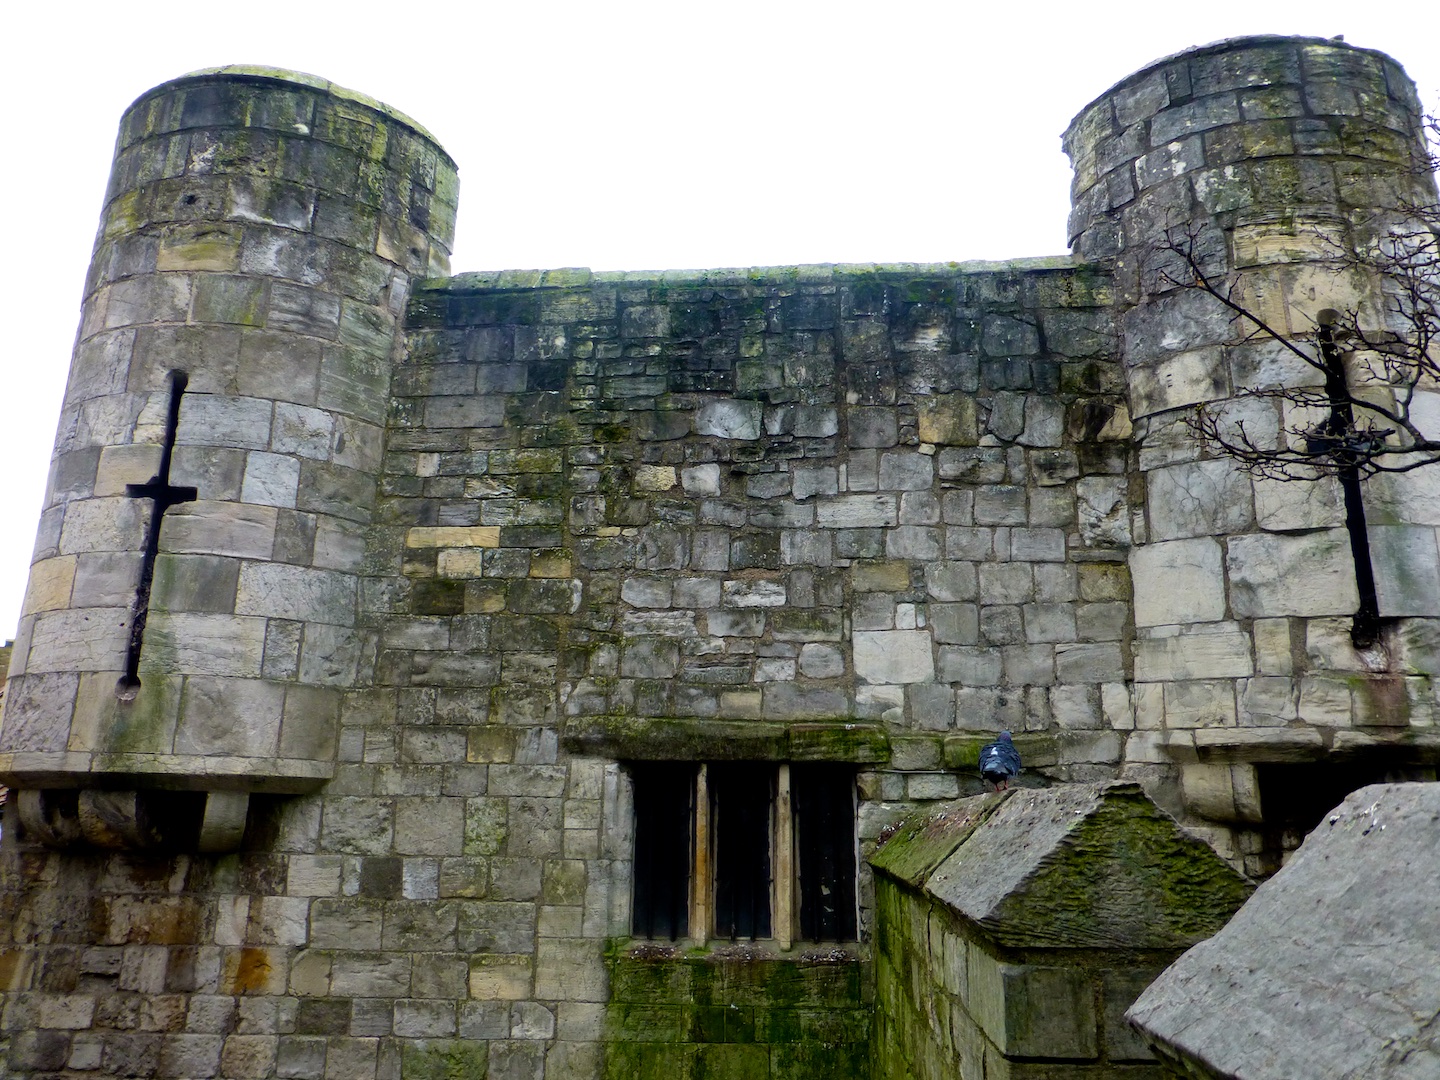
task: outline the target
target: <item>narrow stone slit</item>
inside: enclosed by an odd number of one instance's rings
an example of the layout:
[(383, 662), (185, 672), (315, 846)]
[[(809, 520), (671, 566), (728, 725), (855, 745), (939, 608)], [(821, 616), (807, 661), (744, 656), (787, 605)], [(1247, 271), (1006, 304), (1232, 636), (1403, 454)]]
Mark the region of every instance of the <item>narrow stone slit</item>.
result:
[(116, 690), (122, 697), (132, 698), (140, 686), (139, 667), (144, 634), (146, 626), (163, 514), (172, 506), (197, 499), (197, 488), (189, 486), (175, 486), (170, 483), (170, 468), (177, 435), (181, 399), (188, 383), (188, 374), (178, 370), (169, 373), (170, 393), (160, 463), (154, 476), (144, 484), (126, 484), (127, 497), (150, 499), (153, 505), (143, 545), (141, 571), (135, 597), (125, 671)]
[(1325, 311), (1320, 313), (1317, 336), (1325, 373), (1327, 395), (1332, 405), (1325, 433), (1337, 443), (1333, 453), (1341, 467), (1338, 474), (1344, 498), (1345, 520), (1355, 571), (1359, 603), (1351, 628), (1352, 643), (1358, 649), (1370, 648), (1378, 641), (1380, 630), (1377, 590), (1369, 543), (1358, 458), (1350, 443), (1355, 438), (1353, 413), (1342, 359), (1334, 335), (1335, 312)]

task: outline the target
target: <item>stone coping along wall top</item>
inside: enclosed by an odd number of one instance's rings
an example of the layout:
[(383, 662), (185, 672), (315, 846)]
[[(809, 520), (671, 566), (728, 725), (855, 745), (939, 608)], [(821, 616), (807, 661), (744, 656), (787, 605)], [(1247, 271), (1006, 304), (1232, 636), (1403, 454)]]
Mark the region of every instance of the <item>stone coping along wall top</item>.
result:
[(409, 128), (435, 145), (435, 147), (453, 167), (455, 163), (429, 130), (401, 111), (366, 94), (343, 87), (322, 77), (303, 72), (264, 65), (231, 64), (194, 70), (147, 91), (135, 99), (130, 108), (149, 98), (165, 93), (178, 84), (218, 80), (230, 82), (245, 79), (261, 81), (294, 83), (367, 108)]
[(1440, 1076), (1440, 846), (1440, 786), (1431, 782), (1367, 786), (1353, 793), (1313, 831), (1283, 870), (1264, 884), (1221, 932), (1186, 954), (1142, 994), (1127, 1015), (1163, 1057), (1182, 1060), (1186, 1076), (1276, 1080), (1305, 1076), (1378, 1080), (1418, 1080)]
[(1148, 798), (1138, 783), (1123, 781), (1015, 790), (959, 800), (934, 815), (906, 823), (870, 860), (877, 871), (917, 886), (964, 917), (1001, 946), (1013, 948), (1060, 948), (1181, 949), (1215, 934), (1247, 896), (1252, 886), (1199, 839), (1188, 833)]

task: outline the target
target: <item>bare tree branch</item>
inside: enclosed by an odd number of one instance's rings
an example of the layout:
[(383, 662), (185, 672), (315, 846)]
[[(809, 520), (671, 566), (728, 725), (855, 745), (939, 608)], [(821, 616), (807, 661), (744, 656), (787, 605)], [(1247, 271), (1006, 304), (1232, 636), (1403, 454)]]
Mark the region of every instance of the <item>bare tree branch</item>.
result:
[[(1195, 435), (1253, 475), (1278, 480), (1303, 480), (1352, 472), (1359, 476), (1409, 472), (1440, 461), (1440, 205), (1406, 203), (1370, 225), (1379, 231), (1363, 243), (1315, 229), (1319, 261), (1337, 278), (1370, 282), (1376, 296), (1367, 311), (1358, 306), (1318, 312), (1316, 324), (1301, 333), (1274, 325), (1244, 292), (1241, 274), (1210, 270), (1199, 226), (1169, 230), (1155, 253), (1154, 279), (1164, 287), (1204, 292), (1230, 312), (1239, 340), (1272, 342), (1317, 374), (1323, 384), (1240, 389), (1227, 401), (1198, 404), (1185, 423)], [(1258, 429), (1257, 412), (1275, 418), (1264, 432)], [(1440, 123), (1430, 118), (1426, 124), (1433, 137), (1440, 136)], [(1416, 167), (1428, 171), (1436, 166), (1433, 155)]]

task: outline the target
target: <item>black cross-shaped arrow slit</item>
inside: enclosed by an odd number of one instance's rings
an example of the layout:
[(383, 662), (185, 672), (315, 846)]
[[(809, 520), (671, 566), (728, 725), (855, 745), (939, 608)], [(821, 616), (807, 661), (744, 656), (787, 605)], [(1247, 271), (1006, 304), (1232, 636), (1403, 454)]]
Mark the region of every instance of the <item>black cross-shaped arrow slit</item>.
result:
[(177, 436), (181, 399), (188, 383), (187, 373), (177, 370), (169, 373), (170, 393), (160, 463), (155, 475), (145, 484), (126, 484), (126, 495), (132, 498), (152, 500), (153, 507), (145, 534), (140, 577), (135, 596), (125, 672), (120, 681), (119, 688), (123, 694), (133, 695), (140, 685), (139, 670), (141, 650), (147, 621), (163, 515), (172, 506), (197, 500), (197, 489), (192, 486), (175, 486), (170, 483), (171, 463)]

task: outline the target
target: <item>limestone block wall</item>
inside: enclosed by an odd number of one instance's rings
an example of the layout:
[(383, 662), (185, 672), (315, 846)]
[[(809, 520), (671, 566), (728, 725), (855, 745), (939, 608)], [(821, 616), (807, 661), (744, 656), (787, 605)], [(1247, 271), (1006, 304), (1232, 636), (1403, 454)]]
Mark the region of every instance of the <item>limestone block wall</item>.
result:
[[(657, 276), (572, 273), (459, 277), (419, 289), (411, 304), (406, 362), (397, 370), (392, 430), (364, 612), (381, 628), (377, 678), (429, 714), (462, 695), (469, 704), (455, 722), (489, 727), (425, 732), (437, 757), (495, 754), (481, 738), (553, 761), (557, 743), (603, 757), (702, 759), (723, 739), (730, 757), (787, 758), (776, 745), (858, 723), (888, 744), (889, 771), (861, 776), (863, 819), (881, 802), (952, 797), (980, 742), (1002, 728), (1036, 734), (1031, 764), (1074, 776), (1115, 770), (1129, 725), (1127, 420), (1111, 350), (1108, 279), (1063, 261), (989, 268), (861, 267)], [(833, 745), (812, 756), (873, 762), (874, 750)], [(345, 738), (393, 741), (397, 733), (346, 729)]]
[[(1273, 495), (1200, 450), (1174, 423), (1194, 400), (1226, 400), (1274, 360), (1139, 271), (1146, 230), (1179, 205), (1233, 250), (1278, 251), (1269, 216), (1312, 204), (1286, 177), (1322, 170), (1346, 213), (1370, 205), (1352, 163), (1390, 170), (1408, 97), (1392, 62), (1333, 43), (1263, 40), (1188, 53), (1140, 73), (1085, 111), (1075, 129), (1078, 256), (1010, 263), (786, 268), (685, 273), (510, 272), (443, 277), (456, 184), (452, 165), (419, 128), (380, 106), (305, 77), (242, 70), (193, 76), (143, 97), (125, 121), (0, 735), (0, 778), (21, 788), (0, 848), (0, 1047), (11, 1075), (583, 1078), (634, 1063), (652, 1071), (759, 1068), (778, 1078), (814, 1075), (830, 1042), (859, 1076), (876, 941), (899, 919), (860, 861), (900, 816), (983, 788), (974, 767), (980, 744), (1010, 728), (1032, 785), (1135, 778), (1237, 862), (1261, 871), (1257, 764), (1377, 744), (1396, 767), (1434, 761), (1435, 609), (1397, 613), (1373, 657), (1349, 645), (1346, 580), (1324, 491)], [(682, 777), (731, 762), (829, 766), (855, 786), (856, 940), (732, 942), (701, 918), (677, 942), (633, 940), (637, 775), (670, 762)], [(916, 1031), (945, 984), (945, 932), (888, 954), (917, 980), (890, 1030)], [(207, 792), (203, 817), (230, 787), (223, 844), (173, 837), (138, 854), (100, 850), (201, 811), (161, 785)], [(1371, 492), (1375, 526), (1405, 527), (1405, 551), (1433, 532), (1423, 480)], [(138, 602), (153, 492), (178, 488), (160, 519), (150, 596)], [(1211, 171), (1264, 211), (1253, 221), (1204, 201)], [(1305, 261), (1267, 266), (1304, 312)], [(148, 621), (133, 680), (127, 680), (128, 629), (143, 606)], [(698, 827), (672, 855), (698, 881)], [(709, 995), (703, 1011), (676, 998), (685, 979)], [(733, 1003), (755, 1023), (716, 1024)]]
[(1336, 251), (1361, 249), (1403, 217), (1403, 203), (1434, 203), (1434, 178), (1420, 168), (1419, 110), (1413, 87), (1393, 59), (1332, 41), (1258, 37), (1199, 49), (1163, 60), (1121, 82), (1079, 114), (1065, 137), (1075, 168), (1071, 242), (1082, 255), (1114, 259), (1122, 347), (1145, 512), (1129, 562), (1135, 583), (1135, 722), (1149, 748), (1133, 752), (1184, 762), (1188, 806), (1217, 821), (1258, 823), (1264, 820), (1254, 763), (1309, 760), (1382, 746), (1398, 751), (1389, 766), (1406, 761), (1405, 749), (1434, 743), (1437, 563), (1434, 483), (1427, 472), (1370, 481), (1363, 496), (1381, 620), (1378, 642), (1356, 646), (1350, 633), (1360, 596), (1340, 483), (1334, 478), (1293, 482), (1251, 478), (1232, 460), (1199, 444), (1182, 422), (1198, 404), (1216, 408), (1264, 441), (1298, 420), (1280, 401), (1243, 398), (1245, 390), (1316, 384), (1321, 376), (1207, 294), (1176, 286), (1191, 277), (1166, 240), (1187, 245), (1206, 272), (1279, 331), (1299, 335), (1314, 329), (1324, 309), (1357, 310), (1366, 326), (1385, 326), (1383, 280), (1334, 268)]
[(374, 649), (356, 625), (359, 575), (382, 457), (392, 349), (412, 277), (445, 271), (457, 197), (454, 165), (424, 131), (391, 109), (313, 78), (265, 69), (232, 68), (188, 76), (143, 95), (124, 116), (90, 273), (0, 735), (0, 773), (22, 790), (100, 785), (289, 790), (312, 787), (332, 774), (342, 691), (355, 684), (362, 658)]

